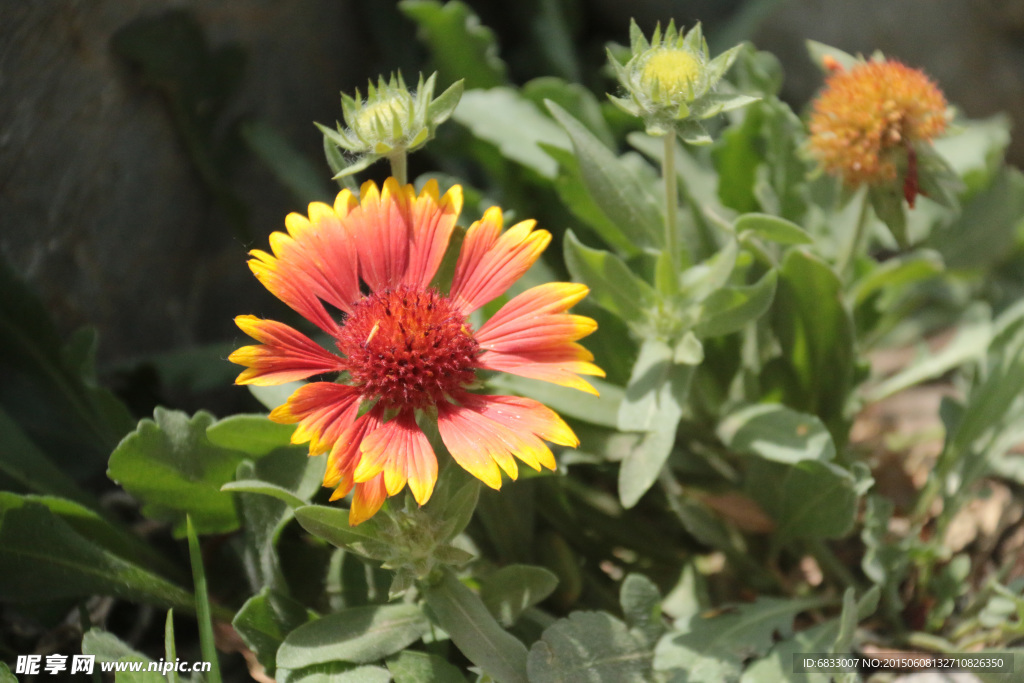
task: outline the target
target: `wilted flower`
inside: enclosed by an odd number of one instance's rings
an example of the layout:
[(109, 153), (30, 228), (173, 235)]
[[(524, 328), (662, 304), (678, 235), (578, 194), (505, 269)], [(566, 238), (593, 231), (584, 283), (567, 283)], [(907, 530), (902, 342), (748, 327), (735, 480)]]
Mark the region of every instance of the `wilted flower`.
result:
[(354, 98), (342, 92), (342, 109), (346, 127), (338, 124), (336, 131), (316, 123), (328, 142), (355, 156), (354, 160), (337, 174), (336, 178), (353, 174), (365, 168), (378, 159), (414, 151), (433, 138), (437, 127), (451, 116), (462, 95), (463, 83), (460, 79), (437, 98), (433, 98), (436, 78), (436, 72), (424, 82), (421, 75), (414, 95), (409, 92), (400, 73), (392, 76), (387, 83), (381, 77), (376, 87), (370, 81), (365, 102), (357, 88)]
[(710, 142), (699, 121), (748, 104), (758, 98), (728, 93), (715, 93), (714, 89), (734, 61), (742, 46), (736, 46), (712, 60), (699, 23), (688, 33), (678, 31), (671, 20), (663, 35), (659, 23), (648, 42), (634, 20), (631, 24), (631, 57), (624, 66), (609, 52), (609, 60), (620, 82), (627, 89), (628, 97), (610, 96), (611, 101), (625, 111), (644, 120), (649, 134), (662, 136), (676, 131), (689, 142)]
[(827, 172), (841, 177), (848, 186), (901, 184), (904, 197), (912, 208), (920, 191), (919, 158), (933, 139), (944, 132), (948, 123), (946, 101), (941, 91), (923, 72), (893, 60), (877, 59), (857, 63), (847, 70), (832, 58), (825, 65), (831, 73), (822, 92), (814, 102), (809, 124), (811, 134), (808, 147)]
[[(323, 485), (336, 488), (334, 500), (354, 490), (349, 520), (354, 524), (373, 516), (385, 500), (408, 485), (419, 505), (429, 500), (437, 477), (437, 459), (421, 424), (434, 424), (455, 462), (488, 485), (499, 489), (503, 473), (517, 477), (516, 457), (534, 469), (556, 467), (552, 452), (543, 440), (570, 447), (579, 443), (572, 430), (556, 413), (533, 399), (475, 394), (478, 370), (502, 371), (596, 393), (579, 374), (604, 376), (591, 354), (576, 341), (597, 329), (594, 320), (566, 312), (589, 291), (582, 284), (544, 283), (515, 296), (475, 331), (467, 317), (506, 291), (538, 258), (552, 237), (529, 219), (502, 232), (502, 211), (494, 206), (466, 231), (448, 293), (431, 286), (448, 246), (462, 203), (462, 187), (454, 186), (442, 197), (434, 180), (419, 194), (390, 177), (380, 191), (372, 181), (362, 185), (360, 200), (344, 189), (332, 205), (311, 203), (308, 218), (292, 212), (285, 221), (288, 232), (271, 234), (272, 254), (254, 249), (249, 267), (272, 293), (332, 337), (337, 353), (328, 351), (286, 324), (239, 315), (237, 325), (262, 344), (240, 348), (229, 359), (246, 367), (236, 381), (240, 384), (275, 384), (339, 372), (339, 381), (315, 381), (303, 386), (269, 416), (273, 421), (298, 424), (293, 436), (294, 443), (310, 442), (310, 455), (330, 452)], [(331, 310), (343, 313), (338, 322)]]

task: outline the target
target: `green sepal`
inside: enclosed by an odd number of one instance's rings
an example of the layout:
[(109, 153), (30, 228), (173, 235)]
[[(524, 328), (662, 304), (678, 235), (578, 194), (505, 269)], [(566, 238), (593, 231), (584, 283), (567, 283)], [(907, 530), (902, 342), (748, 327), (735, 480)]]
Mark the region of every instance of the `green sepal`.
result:
[(889, 229), (900, 248), (905, 249), (909, 246), (907, 227), (907, 217), (904, 205), (905, 200), (901, 187), (893, 182), (883, 185), (877, 185), (869, 188), (868, 196), (873, 210), (878, 217)]
[[(447, 120), (451, 116), (461, 99), (464, 89), (464, 79), (460, 79), (447, 88), (443, 93), (431, 101), (427, 107), (427, 120), (432, 128)], [(428, 79), (428, 83), (432, 83), (436, 76), (436, 72)]]

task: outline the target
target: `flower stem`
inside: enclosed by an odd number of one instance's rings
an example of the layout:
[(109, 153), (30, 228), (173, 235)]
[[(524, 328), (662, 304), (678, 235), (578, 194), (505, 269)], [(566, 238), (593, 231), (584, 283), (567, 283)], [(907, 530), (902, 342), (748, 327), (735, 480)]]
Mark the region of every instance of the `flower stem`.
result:
[(405, 151), (402, 151), (388, 157), (390, 163), (392, 176), (397, 180), (400, 185), (405, 185), (407, 182), (407, 155)]
[(868, 193), (864, 192), (861, 199), (861, 205), (855, 227), (846, 246), (839, 256), (836, 267), (840, 278), (844, 278), (847, 270), (851, 268), (857, 255), (867, 227), (870, 206), (870, 202)]
[(679, 253), (677, 220), (678, 204), (678, 190), (676, 176), (675, 161), (676, 135), (667, 133), (664, 137), (664, 149), (662, 163), (662, 171), (665, 194), (665, 248), (668, 252), (672, 272), (678, 274), (679, 270)]

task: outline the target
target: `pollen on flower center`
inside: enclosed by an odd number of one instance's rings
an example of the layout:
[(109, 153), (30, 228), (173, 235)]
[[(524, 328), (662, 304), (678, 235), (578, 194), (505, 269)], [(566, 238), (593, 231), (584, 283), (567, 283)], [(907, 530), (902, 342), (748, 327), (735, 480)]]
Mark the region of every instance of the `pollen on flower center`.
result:
[(347, 357), (346, 366), (354, 385), (360, 387), (366, 397), (379, 399), (385, 407), (424, 407), (441, 402), (475, 380), (474, 369), (479, 348), (464, 320), (449, 300), (435, 291), (402, 286), (372, 294), (358, 303), (348, 319), (338, 340), (338, 348)]
[(641, 75), (641, 81), (646, 88), (655, 88), (664, 100), (674, 100), (676, 96), (690, 92), (692, 85), (699, 77), (701, 73), (701, 64), (697, 57), (684, 49), (661, 49), (654, 52), (644, 63)]

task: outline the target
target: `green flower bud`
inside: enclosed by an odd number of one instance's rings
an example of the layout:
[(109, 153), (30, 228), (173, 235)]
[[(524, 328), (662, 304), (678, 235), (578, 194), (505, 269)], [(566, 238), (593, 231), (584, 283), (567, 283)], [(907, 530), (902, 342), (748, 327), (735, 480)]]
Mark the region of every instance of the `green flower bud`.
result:
[(342, 93), (342, 109), (345, 126), (338, 124), (336, 131), (316, 123), (325, 137), (325, 145), (340, 148), (350, 159), (344, 168), (336, 168), (336, 179), (356, 173), (381, 158), (404, 154), (417, 150), (434, 137), (437, 126), (449, 118), (460, 100), (463, 89), (463, 81), (456, 82), (437, 98), (433, 98), (436, 74), (432, 74), (425, 82), (421, 75), (415, 93), (410, 93), (400, 73), (393, 74), (386, 83), (381, 76), (376, 86), (369, 82), (365, 102), (357, 88), (354, 97)]
[(737, 46), (712, 60), (699, 23), (687, 33), (678, 31), (671, 20), (663, 34), (659, 23), (648, 42), (634, 21), (631, 25), (631, 56), (624, 66), (609, 51), (609, 60), (628, 97), (609, 96), (613, 103), (625, 111), (644, 120), (648, 133), (653, 135), (677, 134), (689, 143), (710, 143), (710, 138), (699, 122), (725, 111), (744, 106), (758, 98), (732, 93), (715, 93), (715, 88), (735, 59), (742, 46)]

